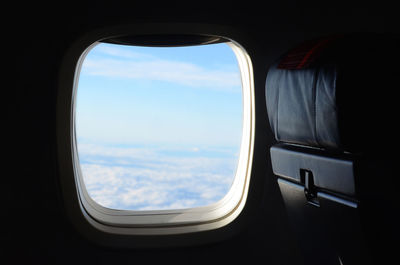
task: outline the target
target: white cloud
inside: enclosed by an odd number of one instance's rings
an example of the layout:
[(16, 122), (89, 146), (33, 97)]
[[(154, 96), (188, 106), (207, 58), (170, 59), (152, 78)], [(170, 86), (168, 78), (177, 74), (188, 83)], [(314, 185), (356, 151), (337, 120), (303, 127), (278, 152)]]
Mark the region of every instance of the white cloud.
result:
[(98, 52), (101, 54), (115, 57), (119, 57), (125, 59), (147, 59), (147, 60), (151, 59), (155, 59), (156, 58), (152, 55), (147, 53), (135, 52), (130, 49), (124, 49), (118, 46), (102, 45), (97, 45), (95, 48), (97, 53)]
[(136, 147), (132, 148), (126, 147), (125, 148), (113, 146), (109, 146), (89, 143), (82, 143), (78, 142), (78, 149), (79, 153), (88, 156), (95, 156), (100, 155), (108, 157), (119, 158), (123, 158), (136, 159), (153, 157), (157, 155), (157, 152), (153, 149), (142, 147)]
[[(144, 152), (145, 155), (139, 158), (138, 154), (142, 152), (142, 148), (121, 148), (100, 146), (96, 149), (92, 149), (88, 146), (80, 149), (81, 167), (85, 185), (91, 197), (100, 204), (106, 207), (118, 209), (146, 210), (153, 209), (168, 209), (187, 208), (208, 205), (221, 199), (229, 189), (233, 179), (234, 156), (230, 157), (216, 158), (196, 156), (190, 157), (163, 155), (155, 149)], [(117, 162), (124, 152), (127, 156), (124, 162), (131, 161), (122, 165)], [(96, 158), (102, 156), (102, 161)]]
[[(162, 190), (158, 187), (145, 186), (140, 188), (130, 187), (128, 188), (120, 195), (122, 204), (125, 205), (134, 205), (143, 204), (154, 207), (163, 203), (167, 200), (168, 195), (166, 191)], [(152, 201), (151, 205), (149, 205), (148, 201)]]
[(230, 92), (240, 92), (241, 82), (239, 73), (232, 71), (207, 69), (198, 65), (180, 61), (164, 60), (157, 58), (151, 58), (145, 61), (139, 60), (122, 60), (106, 58), (87, 58), (83, 64), (82, 70), (83, 74), (98, 76), (134, 79), (141, 79), (163, 81), (192, 87), (214, 89)]

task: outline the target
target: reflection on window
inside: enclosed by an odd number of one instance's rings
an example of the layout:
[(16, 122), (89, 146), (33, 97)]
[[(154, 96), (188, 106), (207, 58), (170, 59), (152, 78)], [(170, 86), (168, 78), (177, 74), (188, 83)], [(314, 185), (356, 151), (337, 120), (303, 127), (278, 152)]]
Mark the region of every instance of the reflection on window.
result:
[(129, 46), (100, 43), (89, 52), (82, 65), (76, 98), (76, 134), (79, 159), (83, 179), (89, 196), (100, 205), (108, 208), (126, 210), (149, 210), (182, 209), (209, 205), (222, 199), (228, 192), (234, 179), (239, 155), (242, 129), (242, 90), (239, 70), (236, 57), (230, 46), (224, 43), (198, 46), (157, 48)]

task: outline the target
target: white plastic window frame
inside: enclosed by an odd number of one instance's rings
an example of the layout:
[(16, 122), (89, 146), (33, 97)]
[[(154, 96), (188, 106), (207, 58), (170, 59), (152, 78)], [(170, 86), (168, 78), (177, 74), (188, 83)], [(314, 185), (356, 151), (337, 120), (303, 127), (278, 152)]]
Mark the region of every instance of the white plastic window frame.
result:
[[(232, 39), (228, 44), (232, 49), (237, 58), (241, 75), (243, 107), (243, 123), (241, 145), (236, 174), (231, 189), (221, 200), (211, 205), (201, 207), (177, 210), (134, 211), (128, 210), (118, 210), (106, 208), (98, 204), (91, 198), (86, 190), (80, 168), (75, 135), (75, 102), (80, 70), (85, 57), (97, 42), (84, 49), (79, 58), (75, 63), (75, 70), (72, 77), (72, 94), (68, 94), (68, 89), (63, 89), (62, 86), (68, 86), (68, 82), (63, 82), (65, 75), (61, 79), (61, 92), (58, 97), (58, 118), (65, 117), (58, 120), (58, 129), (57, 134), (59, 146), (58, 150), (62, 186), (64, 197), (68, 201), (67, 210), (74, 223), (81, 223), (80, 228), (89, 224), (96, 230), (107, 234), (144, 236), (149, 235), (165, 235), (184, 234), (221, 228), (232, 222), (241, 212), (245, 205), (249, 186), (253, 157), (255, 126), (255, 118), (253, 69), (251, 60), (245, 49)], [(71, 96), (70, 100), (62, 97)], [(87, 223), (82, 224), (83, 220)]]

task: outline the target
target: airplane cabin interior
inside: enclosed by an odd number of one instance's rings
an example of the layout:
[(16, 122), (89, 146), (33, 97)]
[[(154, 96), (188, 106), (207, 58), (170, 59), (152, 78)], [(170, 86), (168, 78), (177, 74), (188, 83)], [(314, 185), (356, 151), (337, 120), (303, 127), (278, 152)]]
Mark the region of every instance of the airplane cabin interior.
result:
[[(114, 1), (62, 1), (51, 3), (14, 3), (4, 9), (3, 26), (7, 57), (12, 64), (5, 65), (12, 73), (5, 87), (6, 119), (3, 129), (6, 133), (5, 169), (2, 174), (3, 222), (1, 264), (12, 264), (269, 264), (308, 265), (389, 264), (397, 261), (399, 228), (397, 184), (398, 180), (398, 94), (400, 71), (399, 9), (383, 2), (287, 1), (224, 2), (212, 1), (160, 2), (132, 1), (125, 3)], [(91, 76), (89, 70), (104, 71), (113, 65), (111, 59), (100, 68), (100, 60), (89, 52), (95, 43), (100, 51), (116, 57), (114, 46), (149, 48), (211, 46), (228, 43), (238, 61), (237, 76), (194, 66), (194, 62), (181, 63), (132, 52), (119, 53), (142, 62), (147, 58), (159, 63), (137, 66), (135, 74), (181, 85), (193, 85), (193, 93), (202, 93), (201, 87), (218, 88), (215, 92), (221, 105), (231, 101), (226, 83), (238, 82), (242, 88), (238, 98), (241, 142), (237, 140), (237, 168), (231, 189), (222, 200), (210, 206), (177, 209), (133, 210), (101, 205), (94, 200), (82, 177), (91, 169), (82, 152), (94, 152), (90, 144), (80, 146), (77, 134), (85, 132), (77, 119), (85, 98), (81, 88)], [(203, 168), (208, 158), (194, 158), (198, 146), (191, 149), (194, 157), (181, 153), (180, 159), (165, 158), (141, 149), (131, 155), (142, 164), (152, 157), (156, 161), (186, 161), (186, 165), (173, 168), (178, 175), (188, 168)], [(226, 117), (234, 111), (219, 114), (208, 108), (208, 119), (223, 118), (212, 125), (203, 127), (197, 139), (205, 139), (215, 131), (222, 132), (221, 141), (229, 141), (233, 130)], [(181, 94), (171, 95), (166, 88), (153, 96), (171, 102)], [(143, 131), (144, 136), (160, 135), (169, 139), (169, 129)], [(199, 62), (221, 58), (222, 49), (208, 56), (196, 56)], [(182, 81), (173, 76), (175, 66), (186, 71)], [(200, 123), (193, 115), (193, 120), (181, 122), (182, 129)], [(165, 64), (168, 74), (150, 72)], [(192, 115), (171, 105), (183, 118)], [(155, 110), (157, 105), (143, 102), (144, 109)], [(105, 135), (110, 128), (105, 127), (94, 132)], [(189, 104), (193, 108), (198, 105), (202, 95)], [(210, 96), (204, 96), (206, 102), (219, 102)], [(132, 118), (132, 126), (146, 124)], [(197, 79), (191, 76), (195, 70), (203, 75)], [(162, 166), (153, 161), (152, 170)], [(99, 88), (109, 81), (97, 81)], [(101, 95), (94, 91), (89, 100)], [(183, 179), (173, 185), (185, 185)], [(219, 171), (219, 164), (209, 162)], [(158, 199), (163, 190), (151, 198)], [(119, 119), (111, 114), (110, 121)], [(191, 52), (186, 58), (196, 58)], [(91, 116), (86, 123), (96, 120)], [(202, 81), (212, 75), (213, 79)]]

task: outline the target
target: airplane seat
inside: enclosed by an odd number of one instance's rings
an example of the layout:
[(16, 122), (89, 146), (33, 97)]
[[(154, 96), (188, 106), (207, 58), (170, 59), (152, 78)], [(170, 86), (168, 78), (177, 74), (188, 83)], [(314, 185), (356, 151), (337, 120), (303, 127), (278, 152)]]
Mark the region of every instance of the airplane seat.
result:
[(394, 249), (391, 245), (398, 227), (398, 217), (394, 217), (397, 208), (395, 182), (397, 158), (392, 152), (397, 149), (397, 91), (400, 72), (399, 40), (397, 36), (361, 33), (330, 36), (306, 42), (291, 50), (279, 58), (277, 62), (270, 67), (266, 82), (266, 99), (269, 122), (276, 140), (270, 151), (273, 172), (276, 176), (292, 228), (303, 251), (306, 264), (370, 264), (388, 260)]

